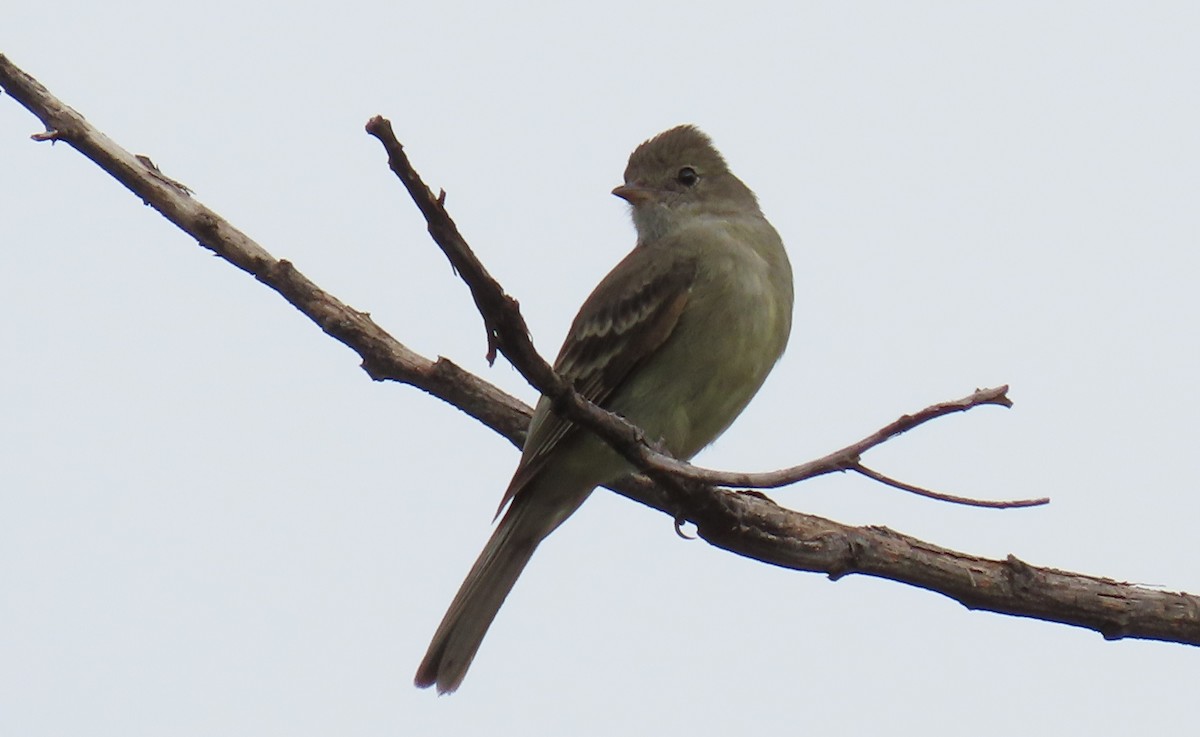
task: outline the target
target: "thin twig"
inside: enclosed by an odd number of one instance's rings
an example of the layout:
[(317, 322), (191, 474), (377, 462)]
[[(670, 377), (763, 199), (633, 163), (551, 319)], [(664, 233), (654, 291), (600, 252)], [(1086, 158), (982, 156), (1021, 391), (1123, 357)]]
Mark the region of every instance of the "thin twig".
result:
[[(529, 330), (513, 298), (506, 294), (469, 247), (444, 206), (446, 194), (442, 189), (436, 197), (411, 165), (402, 145), (395, 136), (390, 121), (380, 116), (375, 116), (366, 124), (366, 131), (380, 141), (388, 155), (389, 166), (403, 184), (427, 222), (430, 235), (450, 261), (456, 273), (463, 277), (484, 321), (487, 335), (487, 360), (490, 366), (494, 363), (498, 349), (508, 350), (502, 342), (506, 336), (520, 336), (528, 343)], [(523, 361), (545, 381), (551, 381), (553, 373), (548, 365), (536, 366), (540, 359), (534, 351), (522, 355)]]
[(1051, 501), (1048, 497), (1016, 500), (980, 500), (951, 495), (934, 491), (897, 480), (875, 471), (857, 462), (849, 469), (888, 486), (912, 493), (924, 497), (961, 505), (990, 508), (1020, 508), (1045, 505)]

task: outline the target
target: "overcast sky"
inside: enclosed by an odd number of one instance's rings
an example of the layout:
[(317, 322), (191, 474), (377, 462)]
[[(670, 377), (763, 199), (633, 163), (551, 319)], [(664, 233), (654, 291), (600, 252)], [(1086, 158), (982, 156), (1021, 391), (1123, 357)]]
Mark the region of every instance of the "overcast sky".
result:
[[(943, 419), (868, 455), (879, 471), (952, 493), (997, 498), (1051, 495), (1046, 509), (997, 511), (949, 507), (840, 475), (770, 494), (781, 504), (850, 524), (880, 524), (950, 548), (1193, 592), (1200, 591), (1200, 455), (1196, 450), (1200, 241), (1200, 7), (1193, 3), (773, 3), (506, 3), (501, 10), (459, 3), (59, 3), (13, 3), (0, 14), (0, 50), (128, 150), (145, 155), (269, 250), (427, 356), (444, 355), (531, 403), (537, 396), (503, 360), (488, 369), (481, 321), (363, 124), (383, 113), (492, 273), (519, 299), (539, 348), (553, 355), (578, 304), (635, 240), (624, 203), (609, 194), (638, 142), (679, 122), (706, 129), (783, 236), (796, 269), (797, 311), (790, 349), (751, 408), (698, 463), (739, 470), (765, 470), (818, 457), (922, 406), (1007, 382), (1016, 406)], [(570, 735), (795, 733), (964, 735), (1159, 733), (1194, 726), (1199, 652), (1183, 645), (1105, 639), (1091, 631), (973, 611), (926, 591), (855, 575), (838, 581), (769, 567), (676, 536), (666, 516), (600, 491), (541, 548), (496, 621), (459, 694), (441, 699), (410, 681), (440, 617), (482, 545), (518, 453), (467, 416), (407, 386), (370, 382), (355, 357), (258, 282), (205, 251), (70, 148), (30, 142), (39, 121), (0, 95), (0, 306), (6, 317), (0, 443), (0, 730), (4, 735)]]

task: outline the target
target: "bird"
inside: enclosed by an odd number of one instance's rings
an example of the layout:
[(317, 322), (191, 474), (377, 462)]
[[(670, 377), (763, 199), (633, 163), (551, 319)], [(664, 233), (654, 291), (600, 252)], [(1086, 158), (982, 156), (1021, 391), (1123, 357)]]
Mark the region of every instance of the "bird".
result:
[[(793, 304), (792, 269), (780, 236), (761, 211), (755, 194), (732, 172), (707, 135), (693, 125), (679, 125), (644, 141), (629, 156), (623, 182), (611, 192), (628, 202), (637, 235), (636, 247), (595, 287), (576, 315), (554, 364), (555, 371), (591, 402), (619, 415), (640, 428), (646, 438), (678, 459), (688, 460), (723, 433), (748, 404), (786, 348), (791, 331)], [(635, 469), (594, 434), (558, 416), (544, 395), (536, 405), (518, 465), (499, 507), (504, 514), (441, 621), (413, 680), (416, 686), (450, 694), (460, 686), (494, 618), (539, 544), (583, 504), (593, 490)]]

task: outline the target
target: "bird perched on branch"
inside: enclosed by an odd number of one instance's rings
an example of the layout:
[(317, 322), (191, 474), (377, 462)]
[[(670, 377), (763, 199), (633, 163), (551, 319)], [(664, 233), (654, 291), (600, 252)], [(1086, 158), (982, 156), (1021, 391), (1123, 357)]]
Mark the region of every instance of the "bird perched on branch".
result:
[[(643, 143), (631, 154), (622, 184), (612, 191), (630, 204), (638, 239), (636, 247), (601, 281), (582, 306), (555, 361), (554, 370), (593, 403), (626, 418), (678, 459), (689, 459), (725, 431), (758, 390), (788, 343), (792, 317), (793, 293), (791, 268), (779, 235), (763, 215), (753, 192), (734, 175), (708, 137), (694, 126), (678, 126)], [(450, 693), (460, 686), (489, 626), (538, 545), (584, 502), (593, 489), (633, 470), (629, 463), (596, 436), (557, 416), (544, 396), (536, 407), (520, 462), (500, 504), (507, 510), (448, 609), (417, 672), (415, 685)]]

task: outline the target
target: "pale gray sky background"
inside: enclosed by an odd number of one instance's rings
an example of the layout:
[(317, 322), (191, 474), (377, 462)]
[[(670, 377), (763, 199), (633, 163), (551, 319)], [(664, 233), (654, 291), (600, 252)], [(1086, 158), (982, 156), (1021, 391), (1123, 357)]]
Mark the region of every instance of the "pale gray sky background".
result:
[[(384, 113), (487, 266), (521, 302), (538, 346), (552, 355), (583, 296), (634, 243), (624, 204), (610, 195), (635, 144), (668, 126), (691, 121), (709, 132), (784, 236), (796, 268), (798, 296), (793, 344), (755, 404), (699, 462), (716, 468), (767, 469), (816, 457), (924, 405), (1007, 381), (1016, 405), (942, 420), (871, 454), (880, 470), (946, 491), (988, 497), (1053, 496), (1048, 509), (990, 512), (932, 503), (850, 477), (826, 478), (771, 495), (782, 504), (852, 524), (881, 524), (955, 549), (1200, 592), (1197, 342), (1200, 212), (1200, 6), (1188, 2), (820, 3), (508, 3), (501, 9), (455, 3), (62, 2), (9, 4), (0, 17), (0, 49), (123, 146), (145, 155), (269, 249), (425, 355), (445, 355), (531, 402), (535, 395), (506, 363), (487, 369), (481, 321), (363, 124)], [(0, 307), (6, 316), (0, 449), (0, 735), (414, 735), (819, 734), (970, 735), (1155, 733), (1194, 727), (1200, 652), (1177, 644), (1105, 641), (1092, 631), (983, 613), (893, 582), (786, 572), (677, 538), (667, 517), (601, 491), (542, 548), (501, 613), (459, 694), (440, 699), (410, 681), (439, 618), (488, 534), (491, 516), (518, 456), (511, 446), (460, 413), (408, 387), (370, 382), (351, 354), (257, 282), (209, 254), (68, 147), (31, 143), (37, 119), (0, 96)]]

